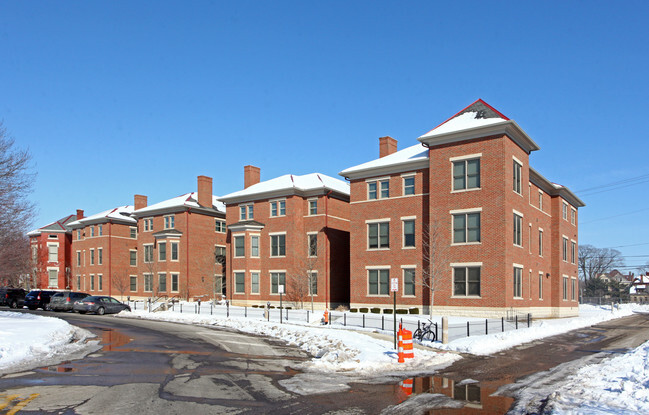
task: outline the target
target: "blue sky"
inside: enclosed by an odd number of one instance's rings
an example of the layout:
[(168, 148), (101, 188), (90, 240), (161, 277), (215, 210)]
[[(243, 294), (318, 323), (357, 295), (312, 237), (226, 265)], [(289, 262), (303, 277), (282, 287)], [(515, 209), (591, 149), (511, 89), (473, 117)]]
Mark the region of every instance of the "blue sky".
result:
[[(34, 226), (40, 226), (83, 208), (88, 215), (133, 202), (133, 194), (146, 194), (152, 204), (196, 189), (196, 175), (214, 177), (214, 194), (223, 195), (243, 188), (243, 165), (259, 165), (263, 181), (288, 173), (320, 172), (336, 177), (340, 170), (378, 157), (378, 137), (389, 135), (399, 140), (399, 149), (417, 143), (416, 138), (480, 97), (519, 124), (542, 148), (531, 155), (531, 165), (549, 179), (573, 189), (588, 205), (580, 211), (580, 244), (620, 248), (631, 267), (649, 262), (648, 221), (647, 112), (649, 52), (649, 2), (357, 2), (65, 1), (1, 1), (0, 6), (0, 118), (19, 146), (31, 149), (38, 176), (33, 197), (40, 211)], [(619, 185), (598, 193), (579, 192), (613, 183)]]

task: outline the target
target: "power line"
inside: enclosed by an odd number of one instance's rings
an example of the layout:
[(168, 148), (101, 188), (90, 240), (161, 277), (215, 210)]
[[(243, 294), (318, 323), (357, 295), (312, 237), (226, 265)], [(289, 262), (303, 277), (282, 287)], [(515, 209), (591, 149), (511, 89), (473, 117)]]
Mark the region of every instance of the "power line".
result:
[(631, 215), (637, 213), (649, 210), (649, 208), (643, 208), (645, 209), (640, 209), (638, 210), (620, 214), (602, 218), (596, 219), (591, 220), (583, 222), (580, 222), (581, 225), (600, 221), (601, 221), (615, 218), (623, 216)]
[(648, 182), (649, 182), (649, 173), (644, 175), (638, 176), (613, 182), (584, 189), (579, 190), (574, 192), (580, 194), (580, 196), (595, 194), (608, 191), (614, 190)]

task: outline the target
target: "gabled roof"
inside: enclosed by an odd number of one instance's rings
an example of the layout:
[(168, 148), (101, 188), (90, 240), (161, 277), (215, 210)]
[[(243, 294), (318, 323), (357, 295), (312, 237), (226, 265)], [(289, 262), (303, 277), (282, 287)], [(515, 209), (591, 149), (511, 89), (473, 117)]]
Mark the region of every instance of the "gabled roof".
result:
[(75, 213), (74, 215), (69, 215), (54, 222), (37, 229), (31, 231), (27, 233), (27, 236), (35, 236), (39, 235), (44, 232), (71, 232), (70, 224), (76, 220), (77, 217)]
[(349, 184), (341, 180), (319, 173), (313, 173), (300, 176), (289, 174), (255, 184), (243, 190), (231, 193), (220, 198), (225, 203), (233, 203), (292, 195), (297, 195), (305, 197), (319, 195), (328, 191), (332, 191), (342, 198), (348, 199), (350, 191)]
[(491, 136), (496, 135), (506, 135), (528, 153), (541, 149), (515, 122), (502, 114), (481, 99), (479, 99), (430, 131), (417, 139), (428, 147)]
[(352, 179), (375, 176), (390, 173), (395, 173), (409, 171), (428, 167), (428, 159), (429, 161), (428, 149), (419, 144), (417, 144), (381, 158), (380, 158), (352, 167), (346, 169), (340, 172), (339, 175)]
[(125, 224), (129, 224), (136, 225), (136, 220), (131, 216), (134, 210), (133, 206), (128, 205), (115, 208), (77, 220), (68, 225), (73, 229), (81, 228), (85, 226), (96, 224), (112, 222), (121, 222)]
[(146, 216), (183, 211), (190, 210), (204, 213), (215, 214), (220, 213), (225, 214), (225, 207), (224, 203), (220, 201), (221, 198), (217, 196), (212, 196), (212, 208), (203, 207), (198, 204), (198, 192), (192, 192), (145, 207), (134, 211), (133, 215), (138, 218)]

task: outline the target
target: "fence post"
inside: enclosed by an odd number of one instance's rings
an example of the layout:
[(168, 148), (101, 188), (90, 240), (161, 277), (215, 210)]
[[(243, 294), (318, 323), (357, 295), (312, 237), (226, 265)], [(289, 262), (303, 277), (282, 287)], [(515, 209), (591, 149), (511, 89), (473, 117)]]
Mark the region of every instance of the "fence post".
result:
[(289, 312), (288, 308), (284, 309), (286, 310), (286, 321), (290, 320), (288, 318)]
[(501, 322), (502, 332), (506, 331), (504, 329), (504, 317), (501, 317)]
[(309, 321), (309, 310), (308, 309), (306, 313), (307, 319), (306, 317), (307, 324)]
[(470, 324), (468, 320), (467, 323), (467, 337), (470, 337)]
[(213, 315), (213, 304), (210, 304), (210, 315)]
[(488, 319), (485, 319), (485, 335), (488, 335)]
[(436, 337), (437, 341), (439, 341), (438, 332), (438, 323), (434, 323), (435, 325), (435, 339)]
[(247, 318), (247, 306), (245, 306), (244, 309), (244, 317)]
[(382, 325), (381, 329), (384, 330), (385, 330), (384, 325), (384, 315), (380, 316), (382, 317)]
[(362, 327), (365, 328), (365, 314), (363, 314), (362, 317), (363, 317), (362, 320)]
[(528, 328), (530, 327), (531, 323), (531, 313), (528, 313), (527, 320), (527, 324)]
[(343, 313), (344, 322), (344, 326), (346, 326), (346, 313)]
[(515, 321), (516, 327), (515, 325), (517, 331), (518, 329), (518, 315), (515, 315)]
[(182, 313), (182, 303), (180, 303), (180, 313)]

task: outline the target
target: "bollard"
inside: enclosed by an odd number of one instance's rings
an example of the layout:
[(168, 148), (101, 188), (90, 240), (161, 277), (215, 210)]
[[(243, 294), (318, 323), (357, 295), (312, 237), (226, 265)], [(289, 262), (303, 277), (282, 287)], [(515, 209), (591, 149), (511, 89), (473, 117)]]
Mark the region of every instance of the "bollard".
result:
[(344, 326), (346, 326), (346, 313), (343, 313)]
[(528, 322), (527, 326), (528, 324), (528, 329), (531, 325), (531, 313), (528, 313), (527, 324)]
[(178, 304), (180, 305), (180, 313), (182, 313), (182, 303)]
[(362, 327), (365, 328), (365, 314), (363, 314), (362, 317)]
[(435, 339), (436, 337), (437, 341), (439, 341), (438, 332), (438, 323), (434, 323), (435, 325)]
[(467, 320), (467, 337), (470, 337), (470, 324)]
[(210, 304), (210, 315), (213, 315), (213, 304)]
[(247, 317), (247, 306), (245, 306), (244, 309), (244, 317), (248, 318)]
[(504, 325), (504, 317), (501, 317), (501, 322), (502, 332), (506, 331), (505, 330)]
[(515, 319), (515, 327), (517, 331), (518, 329), (518, 318), (516, 317), (518, 317), (516, 314)]
[(306, 320), (308, 324), (309, 320), (309, 310), (307, 310), (307, 314), (306, 314), (307, 316)]
[(488, 319), (485, 319), (485, 335), (488, 335)]
[(448, 317), (444, 316), (442, 318), (442, 343), (446, 345), (449, 341), (449, 332)]
[(289, 312), (288, 308), (284, 309), (286, 310), (286, 321), (288, 321), (288, 318)]
[(385, 330), (384, 325), (384, 315), (382, 315), (382, 330)]

